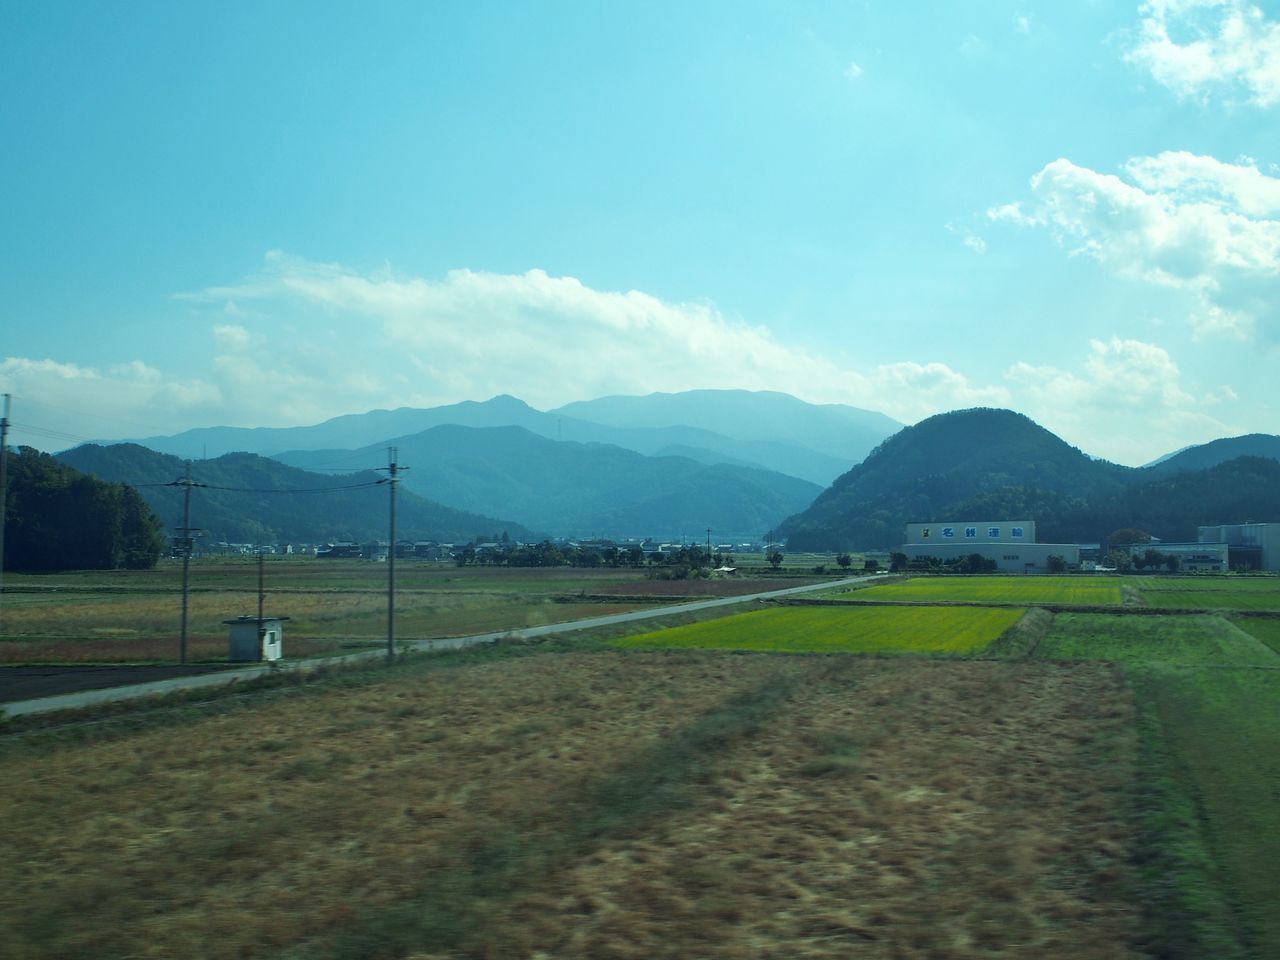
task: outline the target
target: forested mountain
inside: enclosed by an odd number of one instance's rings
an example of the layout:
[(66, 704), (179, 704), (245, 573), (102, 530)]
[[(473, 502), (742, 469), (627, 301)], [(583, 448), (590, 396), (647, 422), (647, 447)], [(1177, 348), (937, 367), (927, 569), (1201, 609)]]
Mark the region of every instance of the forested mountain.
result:
[(1280, 521), (1280, 462), (1268, 458), (1239, 457), (1206, 470), (1169, 467), (1183, 455), (1150, 468), (1131, 469), (1092, 459), (1020, 414), (1002, 410), (977, 409), (938, 415), (898, 433), (821, 495), (808, 510), (788, 519), (781, 529), (792, 549), (893, 548), (901, 543), (905, 524), (913, 520), (1034, 518), (1041, 542), (1102, 542), (1112, 530), (1134, 526), (1167, 541), (1195, 540), (1198, 525), (1265, 519)]
[[(548, 439), (581, 443), (605, 443), (650, 456), (686, 455), (701, 462), (738, 464), (779, 472), (825, 486), (901, 425), (883, 415), (838, 405), (813, 405), (783, 394), (723, 390), (592, 401), (582, 407), (584, 415), (575, 415), (576, 405), (549, 412), (538, 411), (512, 396), (498, 396), (484, 402), (466, 402), (426, 409), (405, 408), (338, 417), (314, 426), (285, 428), (200, 428), (170, 437), (151, 437), (139, 442), (152, 449), (191, 459), (237, 451), (276, 456), (285, 451), (361, 449), (439, 426), (452, 425), (479, 428), (517, 426)], [(611, 422), (597, 422), (585, 415), (597, 409)]]
[[(384, 475), (370, 470), (336, 477), (312, 473), (254, 454), (239, 453), (193, 463), (192, 478), (203, 486), (192, 490), (191, 525), (204, 530), (211, 539), (245, 543), (320, 542), (332, 539), (367, 540), (388, 538), (389, 504), (386, 486), (377, 484)], [(134, 484), (171, 533), (183, 524), (183, 489), (170, 484), (184, 476), (185, 463), (175, 456), (158, 453), (136, 444), (98, 445), (88, 444), (60, 454), (58, 460), (104, 479)], [(402, 485), (397, 498), (397, 538), (464, 541), (506, 530), (513, 538), (532, 539), (536, 534), (519, 524), (450, 508), (417, 496)]]
[(1219, 439), (1203, 444), (1185, 448), (1148, 466), (1153, 473), (1165, 475), (1194, 470), (1204, 470), (1240, 457), (1261, 457), (1280, 461), (1280, 436), (1263, 434), (1250, 434), (1237, 437)]
[(161, 523), (136, 489), (125, 484), (98, 480), (31, 448), (22, 447), (8, 459), (7, 501), (4, 505), (5, 531), (4, 568), (16, 571), (43, 571), (77, 569), (145, 569), (154, 566), (167, 544)]
[[(613, 445), (552, 441), (517, 427), (479, 429), (445, 425), (391, 441), (399, 450), (401, 462), (412, 467), (403, 478), (408, 488), (463, 509), (487, 513), (500, 509), (529, 526), (566, 536), (675, 537), (683, 532), (696, 536), (709, 527), (721, 535), (759, 535), (785, 517), (808, 504), (822, 489), (815, 484), (778, 473), (739, 466), (709, 465), (684, 457), (649, 457)], [(381, 445), (357, 451), (305, 451), (279, 455), (283, 461), (312, 469), (359, 461), (374, 462), (383, 455)]]
[(1042, 520), (1044, 505), (1074, 499), (1086, 500), (1124, 488), (1133, 470), (1091, 458), (1022, 415), (1007, 410), (975, 409), (942, 414), (905, 429), (882, 443), (867, 459), (842, 476), (805, 511), (788, 519), (780, 529), (793, 549), (862, 547), (885, 548), (900, 544), (905, 523), (914, 520), (977, 515), (969, 511), (974, 503), (996, 511), (989, 516), (1009, 516), (996, 506), (1020, 499), (1030, 511), (1016, 514)]

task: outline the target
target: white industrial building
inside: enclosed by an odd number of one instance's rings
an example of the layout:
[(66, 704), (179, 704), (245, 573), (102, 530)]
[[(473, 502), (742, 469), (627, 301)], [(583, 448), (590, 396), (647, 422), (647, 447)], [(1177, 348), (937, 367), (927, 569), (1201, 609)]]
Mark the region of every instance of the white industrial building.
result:
[(1201, 545), (1216, 544), (1226, 546), (1229, 570), (1262, 570), (1275, 572), (1280, 571), (1280, 523), (1241, 523), (1234, 524), (1202, 526), (1198, 527), (1198, 539)]
[(1069, 569), (1079, 569), (1079, 544), (1041, 544), (1036, 541), (1035, 521), (1027, 520), (1005, 521), (921, 522), (906, 524), (906, 540), (901, 551), (911, 560), (936, 559), (945, 562), (965, 557), (976, 553), (995, 562), (997, 570), (1008, 573), (1049, 573), (1049, 557), (1061, 557)]

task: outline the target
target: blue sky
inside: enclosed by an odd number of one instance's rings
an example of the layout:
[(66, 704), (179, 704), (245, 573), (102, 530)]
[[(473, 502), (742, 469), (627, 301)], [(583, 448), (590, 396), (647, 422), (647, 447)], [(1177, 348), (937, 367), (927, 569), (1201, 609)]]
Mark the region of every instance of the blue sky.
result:
[(77, 439), (145, 436), (205, 425), (294, 425), (380, 407), (425, 406), (510, 393), (544, 409), (580, 398), (709, 387), (769, 389), (880, 410), (906, 423), (946, 410), (988, 404), (1021, 410), (1090, 454), (1132, 464), (1211, 438), (1280, 429), (1280, 9), (1241, 0), (937, 3), (95, 3), (17, 0), (0, 21), (0, 225), (0, 389), (14, 394), (12, 441), (58, 450)]

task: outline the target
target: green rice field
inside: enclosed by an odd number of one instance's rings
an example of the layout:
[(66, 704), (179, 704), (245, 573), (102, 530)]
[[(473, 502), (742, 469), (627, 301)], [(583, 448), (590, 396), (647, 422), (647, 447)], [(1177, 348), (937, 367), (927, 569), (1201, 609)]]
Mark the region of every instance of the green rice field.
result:
[(916, 607), (900, 609), (881, 607), (796, 606), (771, 608), (629, 637), (615, 643), (621, 647), (738, 650), (764, 652), (819, 653), (970, 654), (983, 649), (1021, 618), (1020, 610), (993, 608), (938, 608)]
[(1253, 611), (1280, 611), (1280, 577), (1180, 577), (1170, 578), (1139, 577), (1128, 580), (1137, 589), (1148, 606), (1175, 609), (1215, 609)]
[(1118, 605), (1123, 601), (1120, 583), (1112, 578), (1081, 576), (957, 576), (916, 578), (844, 592), (832, 592), (824, 595), (836, 598), (872, 601), (959, 602), (1030, 604)]
[(1036, 649), (1036, 658), (1058, 660), (1098, 659), (1129, 663), (1155, 662), (1188, 666), (1280, 667), (1280, 656), (1263, 641), (1217, 615), (1173, 616), (1119, 616), (1085, 613), (1060, 613), (1055, 617), (1052, 628)]
[(1280, 655), (1280, 619), (1274, 618), (1258, 618), (1242, 617), (1232, 621), (1236, 626), (1268, 646)]

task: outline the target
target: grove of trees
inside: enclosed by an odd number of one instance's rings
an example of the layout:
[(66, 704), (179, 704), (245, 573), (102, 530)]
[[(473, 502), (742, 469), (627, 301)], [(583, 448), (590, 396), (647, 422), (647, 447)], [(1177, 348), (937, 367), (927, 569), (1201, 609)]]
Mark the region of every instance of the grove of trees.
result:
[(4, 569), (37, 572), (74, 569), (145, 569), (153, 567), (166, 548), (163, 526), (135, 488), (121, 483), (107, 483), (68, 467), (52, 457), (28, 447), (21, 447), (8, 460), (7, 501), (4, 505), (5, 531)]

